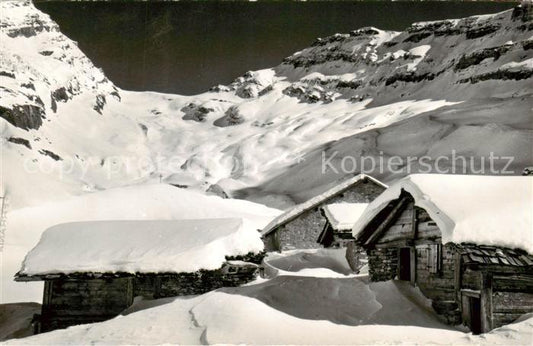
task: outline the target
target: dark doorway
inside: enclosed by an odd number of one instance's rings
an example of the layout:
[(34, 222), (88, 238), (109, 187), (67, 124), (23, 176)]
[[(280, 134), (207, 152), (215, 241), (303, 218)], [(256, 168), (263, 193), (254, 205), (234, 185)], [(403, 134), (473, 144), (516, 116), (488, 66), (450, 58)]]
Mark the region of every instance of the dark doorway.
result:
[(469, 298), (470, 320), (470, 328), (472, 333), (475, 334), (479, 334), (482, 332), (481, 323), (481, 302), (480, 298), (472, 297)]
[(410, 281), (411, 277), (411, 267), (410, 262), (411, 256), (411, 252), (410, 248), (400, 248), (399, 257), (399, 279), (402, 280)]
[(330, 224), (326, 224), (326, 225), (320, 234), (318, 239), (317, 242), (321, 244), (326, 248), (330, 247), (334, 241), (334, 237), (333, 230), (329, 225)]

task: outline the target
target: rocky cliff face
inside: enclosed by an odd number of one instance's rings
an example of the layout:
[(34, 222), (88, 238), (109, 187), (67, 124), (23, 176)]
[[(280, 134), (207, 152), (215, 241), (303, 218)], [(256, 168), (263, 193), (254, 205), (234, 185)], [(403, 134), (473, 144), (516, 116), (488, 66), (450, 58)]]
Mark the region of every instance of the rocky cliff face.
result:
[[(533, 51), (531, 9), (527, 6), (492, 15), (414, 24), (402, 32), (388, 32), (373, 28), (364, 28), (316, 40), (311, 46), (286, 58), (278, 67), (246, 73), (227, 86), (219, 85), (202, 94), (191, 97), (119, 90), (84, 55), (71, 40), (61, 34), (57, 25), (27, 2), (6, 1), (1, 4), (0, 114), (0, 132), (5, 144), (4, 161), (12, 164), (4, 179), (5, 189), (20, 197), (21, 205), (30, 203), (27, 196), (36, 196), (35, 201), (48, 198), (50, 189), (62, 195), (140, 182), (161, 181), (184, 187), (207, 188), (215, 184), (225, 193), (283, 206), (303, 200), (321, 191), (346, 174), (342, 172), (321, 172), (322, 155), (338, 152), (338, 161), (345, 155), (379, 157), (429, 155), (431, 160), (454, 151), (479, 158), (492, 151), (498, 155), (513, 155), (515, 169), (533, 165), (532, 140), (532, 102)], [(58, 171), (30, 174), (27, 169), (61, 162), (60, 179)], [(409, 173), (405, 170), (394, 174), (386, 170), (378, 175), (386, 179)], [(30, 182), (48, 188), (27, 190), (22, 188)], [(73, 167), (65, 173), (65, 164)]]
[(108, 79), (89, 60), (77, 47), (75, 43), (62, 35), (57, 25), (27, 2), (14, 1), (4, 4), (1, 25), (2, 31), (2, 61), (0, 73), (2, 80), (1, 116), (14, 126), (27, 130), (32, 129), (39, 129), (47, 113), (57, 113), (58, 105), (67, 102), (76, 96), (85, 93), (93, 94), (95, 108), (108, 96), (119, 97), (118, 91)]

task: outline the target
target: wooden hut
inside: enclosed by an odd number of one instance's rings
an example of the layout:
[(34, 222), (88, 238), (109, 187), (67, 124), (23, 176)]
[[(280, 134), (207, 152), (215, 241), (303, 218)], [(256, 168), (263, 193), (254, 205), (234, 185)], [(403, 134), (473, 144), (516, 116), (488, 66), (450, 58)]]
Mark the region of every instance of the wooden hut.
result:
[(431, 300), (434, 310), (446, 321), (451, 324), (464, 323), (475, 333), (482, 333), (516, 320), (520, 315), (533, 311), (533, 177), (510, 177), (435, 175), (412, 175), (393, 185), (370, 205), (354, 226), (353, 233), (357, 243), (367, 251), (370, 277), (374, 282), (395, 279), (409, 281), (420, 288), (421, 292)]
[(242, 219), (207, 219), (201, 220), (151, 221), (105, 221), (72, 223), (57, 225), (45, 231), (36, 247), (29, 252), (16, 276), (15, 281), (45, 281), (42, 309), (35, 332), (42, 332), (84, 323), (103, 321), (116, 316), (132, 304), (134, 297), (141, 296), (149, 299), (185, 295), (199, 294), (225, 286), (238, 286), (256, 278), (263, 255), (263, 245), (256, 230), (243, 228)]
[(326, 220), (321, 210), (321, 208), (329, 204), (345, 202), (346, 203), (369, 203), (385, 190), (387, 186), (379, 181), (367, 175), (360, 174), (338, 184), (321, 194), (303, 203), (293, 207), (277, 217), (273, 220), (262, 230), (261, 234), (267, 251), (280, 251), (296, 249), (309, 249), (321, 247), (321, 244), (317, 243), (317, 238), (324, 228)]

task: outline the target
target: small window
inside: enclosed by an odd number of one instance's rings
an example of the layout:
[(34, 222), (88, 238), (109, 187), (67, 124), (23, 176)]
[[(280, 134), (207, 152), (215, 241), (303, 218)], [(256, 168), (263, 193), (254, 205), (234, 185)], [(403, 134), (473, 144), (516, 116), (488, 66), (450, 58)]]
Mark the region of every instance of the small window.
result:
[(238, 267), (230, 265), (230, 266), (227, 267), (227, 273), (229, 274), (233, 274), (238, 273), (239, 269)]
[(430, 273), (435, 273), (435, 274), (440, 272), (442, 268), (442, 245), (440, 244), (433, 244), (429, 245), (426, 251), (427, 251), (427, 266)]

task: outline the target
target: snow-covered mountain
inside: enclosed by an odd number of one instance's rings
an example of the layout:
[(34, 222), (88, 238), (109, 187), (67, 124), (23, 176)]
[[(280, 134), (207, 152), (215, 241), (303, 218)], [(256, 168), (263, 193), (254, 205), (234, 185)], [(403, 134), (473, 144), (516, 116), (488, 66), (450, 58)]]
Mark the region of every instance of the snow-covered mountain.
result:
[[(204, 94), (188, 97), (184, 96), (120, 90), (78, 49), (76, 43), (62, 35), (57, 25), (27, 1), (3, 1), (2, 6), (0, 50), (1, 134), (3, 145), (3, 191), (9, 195), (12, 208), (91, 191), (155, 180), (254, 199), (280, 206), (298, 202), (326, 188), (345, 173), (321, 172), (322, 151), (367, 156), (449, 155), (454, 148), (459, 153), (477, 156), (488, 154), (515, 156), (512, 167), (518, 171), (532, 164), (532, 107), (533, 45), (531, 13), (521, 8), (492, 15), (414, 24), (403, 32), (388, 32), (373, 28), (365, 28), (317, 40), (312, 46), (287, 58), (278, 67), (246, 73), (227, 86), (216, 86)], [(381, 178), (395, 178), (388, 171)]]

